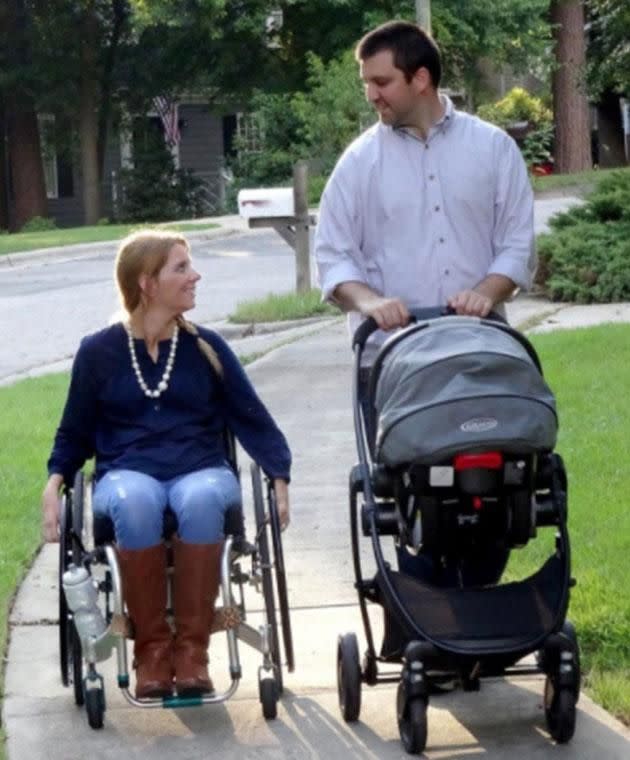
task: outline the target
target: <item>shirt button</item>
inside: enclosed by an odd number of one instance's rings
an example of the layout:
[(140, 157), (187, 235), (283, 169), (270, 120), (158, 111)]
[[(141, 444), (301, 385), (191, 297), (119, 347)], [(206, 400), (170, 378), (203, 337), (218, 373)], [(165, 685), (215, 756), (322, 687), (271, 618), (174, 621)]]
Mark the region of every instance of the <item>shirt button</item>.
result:
[(450, 270), (449, 269), (445, 269), (444, 272), (444, 273), (447, 277), (450, 273)]
[(435, 211), (438, 212), (440, 211), (440, 205), (436, 205), (434, 208)]
[(431, 174), (428, 177), (429, 180), (432, 181), (435, 179), (435, 175)]
[(429, 144), (427, 143), (425, 143), (425, 149), (429, 149)]
[(442, 237), (440, 237), (439, 240), (440, 243), (444, 243), (445, 241), (446, 240)]

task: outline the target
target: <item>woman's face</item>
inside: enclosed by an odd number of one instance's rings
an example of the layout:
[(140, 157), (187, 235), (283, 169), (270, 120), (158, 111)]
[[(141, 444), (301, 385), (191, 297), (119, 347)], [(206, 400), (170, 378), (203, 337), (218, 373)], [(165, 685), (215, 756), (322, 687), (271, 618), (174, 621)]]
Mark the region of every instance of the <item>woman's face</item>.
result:
[(173, 246), (169, 252), (166, 262), (153, 281), (153, 285), (150, 290), (151, 303), (173, 312), (174, 315), (180, 314), (194, 308), (196, 284), (200, 280), (200, 275), (192, 266), (191, 258), (185, 246), (178, 243)]

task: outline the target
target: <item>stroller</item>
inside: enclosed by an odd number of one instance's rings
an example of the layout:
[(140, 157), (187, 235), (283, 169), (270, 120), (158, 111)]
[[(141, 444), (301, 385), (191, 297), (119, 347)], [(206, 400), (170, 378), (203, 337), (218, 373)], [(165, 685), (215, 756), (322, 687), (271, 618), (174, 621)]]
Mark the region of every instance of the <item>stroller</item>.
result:
[[(576, 631), (566, 617), (571, 585), (569, 538), (567, 528), (567, 480), (561, 457), (553, 451), (558, 431), (554, 397), (544, 381), (538, 357), (528, 340), (494, 315), (486, 319), (456, 316), (438, 308), (415, 311), (411, 325), (391, 337), (380, 349), (365, 385), (361, 380), (361, 359), (368, 338), (378, 327), (370, 318), (354, 334), (354, 422), (359, 461), (350, 475), (350, 519), (354, 572), (368, 650), (360, 663), (357, 636), (350, 632), (337, 639), (337, 675), (340, 710), (347, 723), (359, 719), (362, 684), (397, 683), (397, 720), (401, 739), (408, 754), (421, 753), (426, 746), (428, 696), (453, 678), (467, 691), (479, 691), (481, 678), (545, 672), (544, 708), (549, 733), (559, 744), (570, 740), (574, 732), (581, 677)], [(521, 581), (498, 583), (510, 550), (526, 545), (545, 526), (556, 528), (555, 549), (538, 571)], [(393, 569), (384, 556), (381, 538), (392, 535), (399, 558), (423, 560), (435, 570), (430, 580)], [(363, 578), (358, 533), (370, 538), (377, 568), (374, 578)], [(384, 613), (384, 635), (380, 653), (376, 651), (367, 602), (381, 605)], [(469, 572), (492, 552), (505, 560), (488, 573)], [(538, 655), (534, 665), (517, 663), (532, 652)]]

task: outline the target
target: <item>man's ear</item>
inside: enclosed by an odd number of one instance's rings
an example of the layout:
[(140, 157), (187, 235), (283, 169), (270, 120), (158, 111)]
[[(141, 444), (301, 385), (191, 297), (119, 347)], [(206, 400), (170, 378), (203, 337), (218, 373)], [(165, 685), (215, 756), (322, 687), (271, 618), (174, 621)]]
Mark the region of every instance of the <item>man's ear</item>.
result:
[(431, 76), (427, 68), (422, 65), (413, 75), (412, 82), (418, 94), (425, 94), (432, 86)]

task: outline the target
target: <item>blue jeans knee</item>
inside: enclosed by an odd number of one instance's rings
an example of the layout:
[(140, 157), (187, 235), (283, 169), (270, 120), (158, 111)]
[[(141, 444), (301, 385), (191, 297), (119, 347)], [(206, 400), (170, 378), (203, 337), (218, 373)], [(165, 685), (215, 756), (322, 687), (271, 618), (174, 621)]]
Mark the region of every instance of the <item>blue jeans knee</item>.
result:
[(117, 542), (121, 548), (136, 550), (150, 547), (160, 542), (163, 530), (163, 516), (168, 500), (168, 492), (162, 483), (153, 477), (132, 470), (112, 470), (104, 475), (96, 484), (93, 496), (93, 514), (108, 516), (113, 522)]
[(217, 543), (224, 539), (224, 526), (226, 514), (229, 510), (241, 508), (241, 496), (239, 483), (233, 471), (227, 466), (208, 468), (180, 476), (165, 484), (168, 490), (169, 505), (177, 517), (179, 538), (188, 543)]

